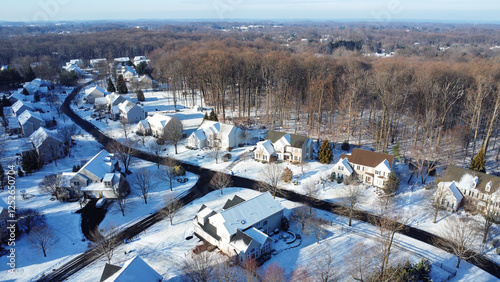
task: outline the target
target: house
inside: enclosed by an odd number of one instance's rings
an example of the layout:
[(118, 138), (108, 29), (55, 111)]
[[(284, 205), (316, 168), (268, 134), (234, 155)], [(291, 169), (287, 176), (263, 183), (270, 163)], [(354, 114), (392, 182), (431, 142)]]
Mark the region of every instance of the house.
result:
[(264, 140), (269, 140), (273, 148), (271, 149), (268, 142), (259, 142), (256, 149), (255, 160), (268, 161), (271, 156), (276, 156), (280, 160), (290, 162), (300, 162), (310, 160), (312, 157), (312, 140), (304, 136), (275, 131), (269, 131)]
[(29, 110), (26, 110), (18, 116), (18, 120), (21, 127), (23, 133), (25, 137), (30, 136), (30, 135), (41, 127), (45, 125), (45, 124), (39, 112), (33, 112)]
[(267, 192), (248, 200), (245, 200), (237, 195), (226, 202), (224, 206), (220, 211), (216, 211), (204, 205), (200, 209), (193, 221), (194, 229), (194, 233), (201, 238), (211, 244), (216, 246), (228, 256), (237, 258), (241, 262), (251, 257), (257, 258), (271, 251), (273, 240), (267, 235), (272, 233), (275, 229), (280, 228), (284, 208), (278, 201), (274, 200), (270, 193)]
[(173, 118), (171, 117), (156, 113), (152, 117), (148, 117), (144, 120), (139, 123), (137, 129), (140, 134), (146, 134), (146, 135), (150, 134), (155, 137), (162, 137), (165, 131), (170, 129), (169, 128), (172, 124)]
[[(222, 149), (229, 148), (237, 147), (241, 142), (241, 130), (236, 126), (208, 120), (204, 120), (198, 129), (203, 130), (204, 136), (202, 136), (200, 131), (196, 131), (191, 134), (188, 138), (188, 146), (199, 149), (203, 148), (205, 146), (212, 146), (213, 144), (217, 139)], [(203, 144), (203, 147), (198, 146)]]
[(148, 264), (138, 256), (136, 256), (131, 259), (126, 261), (120, 266), (107, 263), (106, 264), (100, 279), (100, 282), (125, 282), (134, 281), (155, 282), (162, 281), (163, 277)]
[(48, 87), (50, 83), (39, 78), (35, 78), (34, 80), (30, 82), (26, 82), (23, 86), (28, 92), (30, 95), (41, 94), (47, 94), (48, 92)]
[(15, 117), (9, 116), (11, 117), (6, 117), (7, 125), (8, 130), (9, 134), (22, 134), (22, 129), (17, 118)]
[(120, 117), (120, 110), (118, 106), (112, 106), (111, 108), (110, 119), (115, 120), (113, 121), (117, 121)]
[(126, 179), (119, 173), (120, 169), (118, 161), (113, 155), (105, 150), (102, 150), (90, 160), (71, 178), (70, 183), (73, 193), (78, 194), (83, 193), (84, 196), (91, 198), (108, 198), (112, 199), (127, 195), (129, 191)]
[(154, 88), (154, 84), (156, 84), (156, 81), (155, 81), (150, 77), (148, 75), (144, 75), (139, 77), (136, 79), (138, 85), (140, 89), (152, 89)]
[(78, 65), (69, 63), (67, 63), (65, 64), (67, 65), (62, 68), (69, 72), (74, 71), (78, 76), (82, 76), (86, 74), (85, 73)]
[(94, 102), (94, 109), (98, 111), (105, 111), (108, 107), (108, 105), (106, 97), (98, 97), (100, 98), (96, 98)]
[(117, 106), (117, 105), (126, 101), (128, 101), (125, 97), (119, 94), (113, 93), (105, 96), (108, 106)]
[(334, 165), (333, 169), (333, 173), (336, 178), (344, 179), (344, 178), (353, 176), (354, 170), (349, 163), (347, 158), (340, 158), (338, 162)]
[(435, 198), (439, 197), (438, 201), (441, 206), (449, 210), (453, 211), (457, 211), (460, 206), (462, 205), (464, 197), (456, 185), (454, 181), (452, 182), (442, 182), (438, 184), (438, 191), (440, 192), (435, 193)]
[(22, 93), (22, 89), (21, 91), (18, 90), (14, 92), (8, 97), (9, 102), (12, 104), (16, 103), (18, 100), (25, 101), (34, 101), (34, 95), (25, 95)]
[(130, 58), (128, 57), (120, 57), (118, 58), (114, 58), (114, 62), (117, 63), (124, 65), (125, 64), (130, 61)]
[(29, 138), (33, 144), (35, 149), (44, 163), (48, 163), (56, 159), (63, 158), (66, 154), (64, 146), (64, 142), (60, 138), (56, 130), (49, 130), (41, 127), (31, 134)]
[(26, 110), (29, 110), (33, 112), (35, 111), (31, 103), (26, 101), (18, 100), (18, 101), (14, 103), (11, 107), (14, 112), (16, 116), (18, 116)]
[(95, 86), (85, 90), (85, 99), (86, 99), (88, 103), (94, 103), (96, 98), (103, 97), (104, 97), (107, 92), (101, 87), (99, 86)]
[(134, 65), (137, 66), (141, 63), (144, 62), (149, 65), (150, 61), (149, 59), (148, 59), (144, 56), (135, 56), (134, 59)]
[[(394, 169), (395, 161), (394, 155), (387, 154), (354, 148), (350, 155), (342, 154), (340, 159), (334, 167), (334, 171), (342, 178), (355, 174), (361, 182), (381, 188), (383, 188), (390, 173)], [(347, 165), (343, 159), (347, 159), (348, 164), (351, 168), (351, 170), (347, 169)]]
[(119, 70), (119, 74), (123, 75), (125, 81), (131, 82), (134, 78), (138, 76), (133, 66), (123, 65)]
[(131, 102), (127, 100), (127, 101), (123, 102), (118, 105), (118, 107), (120, 111), (120, 118), (123, 122), (128, 123), (136, 123), (145, 118), (147, 114), (142, 107), (137, 104)]
[[(69, 64), (75, 65), (80, 67), (83, 66), (83, 61), (80, 59), (71, 59), (69, 62)], [(68, 64), (67, 62), (66, 64)]]
[[(476, 207), (479, 211), (483, 211), (488, 206), (496, 213), (500, 213), (500, 177), (479, 172), (454, 166), (448, 166), (438, 185), (438, 189), (443, 189), (452, 191), (456, 200), (450, 198), (446, 194), (441, 204), (446, 208), (455, 211), (462, 205), (467, 204)], [(463, 201), (459, 201), (460, 198), (456, 190), (463, 196)], [(436, 198), (440, 194), (435, 194)]]
[(0, 238), (2, 242), (6, 242), (9, 237), (9, 231), (7, 228), (7, 221), (9, 218), (8, 206), (0, 197)]

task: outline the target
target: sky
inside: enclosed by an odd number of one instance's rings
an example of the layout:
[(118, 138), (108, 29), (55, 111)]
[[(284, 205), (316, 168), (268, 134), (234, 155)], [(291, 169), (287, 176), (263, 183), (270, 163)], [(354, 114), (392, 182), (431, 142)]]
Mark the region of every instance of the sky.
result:
[(216, 20), (251, 19), (284, 20), (351, 20), (388, 21), (414, 20), (462, 22), (500, 22), (500, 0), (422, 0), (418, 1), (402, 0), (145, 0), (141, 1), (131, 0), (0, 0), (0, 21), (31, 22), (46, 21), (89, 20), (127, 20), (148, 19), (171, 20), (199, 19)]

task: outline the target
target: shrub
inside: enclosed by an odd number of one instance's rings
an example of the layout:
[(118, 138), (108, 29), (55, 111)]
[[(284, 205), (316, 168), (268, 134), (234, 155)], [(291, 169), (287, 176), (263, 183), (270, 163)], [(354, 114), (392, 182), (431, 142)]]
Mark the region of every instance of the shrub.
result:
[(322, 144), (319, 150), (318, 155), (319, 162), (323, 164), (328, 164), (332, 161), (333, 157), (333, 153), (330, 145), (327, 139), (325, 139)]
[(389, 195), (390, 194), (394, 193), (399, 187), (399, 179), (394, 171), (389, 174), (387, 181), (386, 181), (383, 189), (385, 193)]
[(336, 180), (336, 173), (334, 172), (333, 171), (330, 175), (329, 180), (332, 182)]
[(143, 91), (141, 90), (139, 90), (136, 92), (138, 101), (145, 101), (145, 97)]
[(290, 224), (288, 219), (286, 218), (288, 217), (283, 216), (281, 220), (281, 224), (280, 229), (284, 231), (288, 231)]
[(341, 149), (345, 151), (349, 151), (350, 146), (348, 141), (346, 140), (342, 143), (341, 148)]
[(338, 184), (342, 183), (343, 179), (341, 175), (338, 175), (336, 179), (336, 180)]
[(287, 166), (283, 171), (282, 176), (281, 174), (281, 178), (284, 182), (288, 183), (292, 180), (293, 174), (293, 173)]
[(173, 171), (175, 176), (184, 176), (186, 174), (185, 169), (181, 166), (183, 165), (177, 165), (174, 167), (174, 171)]
[(222, 156), (222, 161), (227, 162), (231, 159), (231, 154), (227, 153)]
[(162, 138), (157, 138), (156, 141), (157, 144), (160, 145), (165, 145), (165, 140)]

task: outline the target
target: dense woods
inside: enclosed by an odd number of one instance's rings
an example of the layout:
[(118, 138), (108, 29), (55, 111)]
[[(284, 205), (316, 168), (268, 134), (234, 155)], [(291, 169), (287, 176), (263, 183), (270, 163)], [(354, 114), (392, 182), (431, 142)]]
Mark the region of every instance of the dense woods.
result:
[[(409, 156), (422, 162), (435, 159), (441, 163), (469, 162), (483, 147), (487, 160), (499, 159), (500, 73), (499, 60), (500, 30), (497, 26), (410, 25), (398, 24), (387, 25), (363, 24), (283, 24), (278, 27), (267, 25), (243, 32), (230, 23), (216, 24), (199, 23), (180, 25), (154, 25), (149, 28), (110, 27), (102, 31), (84, 32), (77, 34), (44, 34), (39, 31), (35, 34), (0, 38), (0, 61), (11, 64), (20, 74), (24, 74), (31, 62), (41, 62), (33, 69), (40, 78), (59, 74), (54, 70), (64, 61), (73, 58), (85, 59), (145, 55), (151, 58), (152, 76), (176, 93), (174, 103), (194, 104), (195, 99), (201, 99), (214, 110), (221, 121), (244, 125), (265, 126), (269, 128), (304, 134), (317, 138), (360, 145), (370, 145), (378, 151), (390, 152), (396, 144), (404, 157)], [(394, 57), (379, 58), (372, 54), (395, 52)]]

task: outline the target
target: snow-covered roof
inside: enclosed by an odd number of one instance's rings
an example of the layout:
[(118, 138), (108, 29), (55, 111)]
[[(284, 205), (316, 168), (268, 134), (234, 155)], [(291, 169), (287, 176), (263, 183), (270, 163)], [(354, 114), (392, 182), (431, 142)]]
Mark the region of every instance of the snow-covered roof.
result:
[(479, 178), (477, 176), (467, 173), (461, 177), (460, 181), (458, 181), (457, 186), (466, 189), (476, 189), (477, 187), (478, 182)]
[(146, 119), (152, 127), (159, 128), (164, 128), (172, 119), (172, 117), (156, 113), (151, 117), (147, 117)]
[(253, 237), (251, 238), (259, 243), (259, 244), (264, 245), (267, 240), (268, 240), (269, 236), (254, 227), (251, 228), (243, 232), (251, 237)]
[(120, 110), (118, 106), (112, 106), (112, 113), (115, 114), (119, 114), (120, 112)]
[(99, 105), (106, 105), (107, 103), (107, 101), (105, 97), (98, 97), (100, 98), (96, 98), (94, 102), (94, 104)]
[(273, 155), (275, 152), (275, 150), (273, 145), (271, 141), (269, 140), (264, 140), (266, 141), (261, 141), (257, 143), (257, 147), (260, 148), (264, 148), (262, 149), (268, 153), (266, 154)]
[(113, 105), (117, 105), (122, 102), (126, 101), (127, 99), (121, 95), (114, 93), (112, 93), (108, 95), (107, 94), (106, 98), (108, 102), (109, 103)]
[(114, 61), (119, 62), (126, 62), (130, 61), (129, 57), (120, 57), (118, 58), (114, 58)]
[(18, 91), (16, 91), (10, 95), (9, 98), (10, 99), (22, 100), (21, 101), (27, 100), (27, 96)]
[(124, 263), (120, 270), (104, 281), (107, 282), (119, 282), (142, 281), (149, 281), (153, 282), (160, 281), (164, 278), (149, 265), (145, 262), (138, 256), (137, 256), (129, 260)]
[(34, 109), (31, 104), (30, 102), (22, 101), (23, 100), (18, 100), (11, 106), (14, 112), (16, 112), (16, 114), (20, 114), (17, 112), (24, 106), (28, 109), (32, 111), (34, 111)]
[(62, 182), (61, 187), (71, 187), (71, 179), (78, 173), (74, 172), (64, 172), (61, 174)]
[(79, 173), (84, 170), (96, 176), (101, 179), (104, 178), (105, 174), (108, 173), (113, 172), (114, 168), (113, 155), (103, 149), (83, 166), (79, 171)]
[(149, 129), (150, 127), (149, 122), (146, 120), (141, 120), (138, 125), (143, 125), (141, 126), (145, 129)]
[(199, 129), (195, 130), (192, 134), (195, 138), (201, 141), (202, 140), (206, 140), (206, 137), (204, 131), (202, 129)]
[(7, 119), (8, 127), (11, 129), (19, 129), (20, 127), (20, 125), (18, 119), (16, 117), (12, 117), (13, 116), (5, 118)]
[(339, 159), (339, 160), (336, 165), (342, 165), (347, 170), (349, 174), (352, 174), (353, 172), (353, 170), (351, 166), (346, 158), (343, 158)]
[(452, 193), (454, 198), (459, 202), (463, 199), (463, 196), (459, 189), (457, 187), (454, 181), (448, 186), (448, 187)]
[(107, 92), (102, 87), (98, 86), (94, 86), (94, 87), (89, 88), (85, 90), (86, 95), (88, 95), (93, 92), (96, 91), (102, 93), (103, 95)]
[[(217, 222), (224, 225), (224, 226), (230, 235), (235, 234), (237, 229), (243, 230), (266, 218), (283, 210), (283, 206), (278, 202), (274, 200), (270, 193), (266, 192), (258, 196), (234, 206), (215, 215), (209, 219), (215, 223)], [(219, 226), (219, 223), (214, 225)]]
[(18, 116), (18, 120), (21, 125), (24, 125), (29, 119), (34, 118), (40, 120), (42, 123), (43, 121), (39, 112), (33, 112), (29, 110), (25, 110), (22, 114)]
[(37, 148), (39, 148), (43, 143), (49, 137), (58, 141), (62, 143), (63, 141), (60, 140), (58, 135), (57, 130), (49, 130), (42, 127), (40, 127), (34, 132), (29, 136), (29, 138), (33, 143), (33, 145)]
[(105, 187), (104, 182), (93, 182), (88, 185), (89, 186), (83, 187), (82, 186), (81, 191), (85, 192), (100, 191), (113, 191), (114, 189), (110, 187)]
[(128, 113), (136, 104), (133, 103), (127, 100), (123, 102), (119, 104), (118, 103), (118, 107), (122, 113)]

